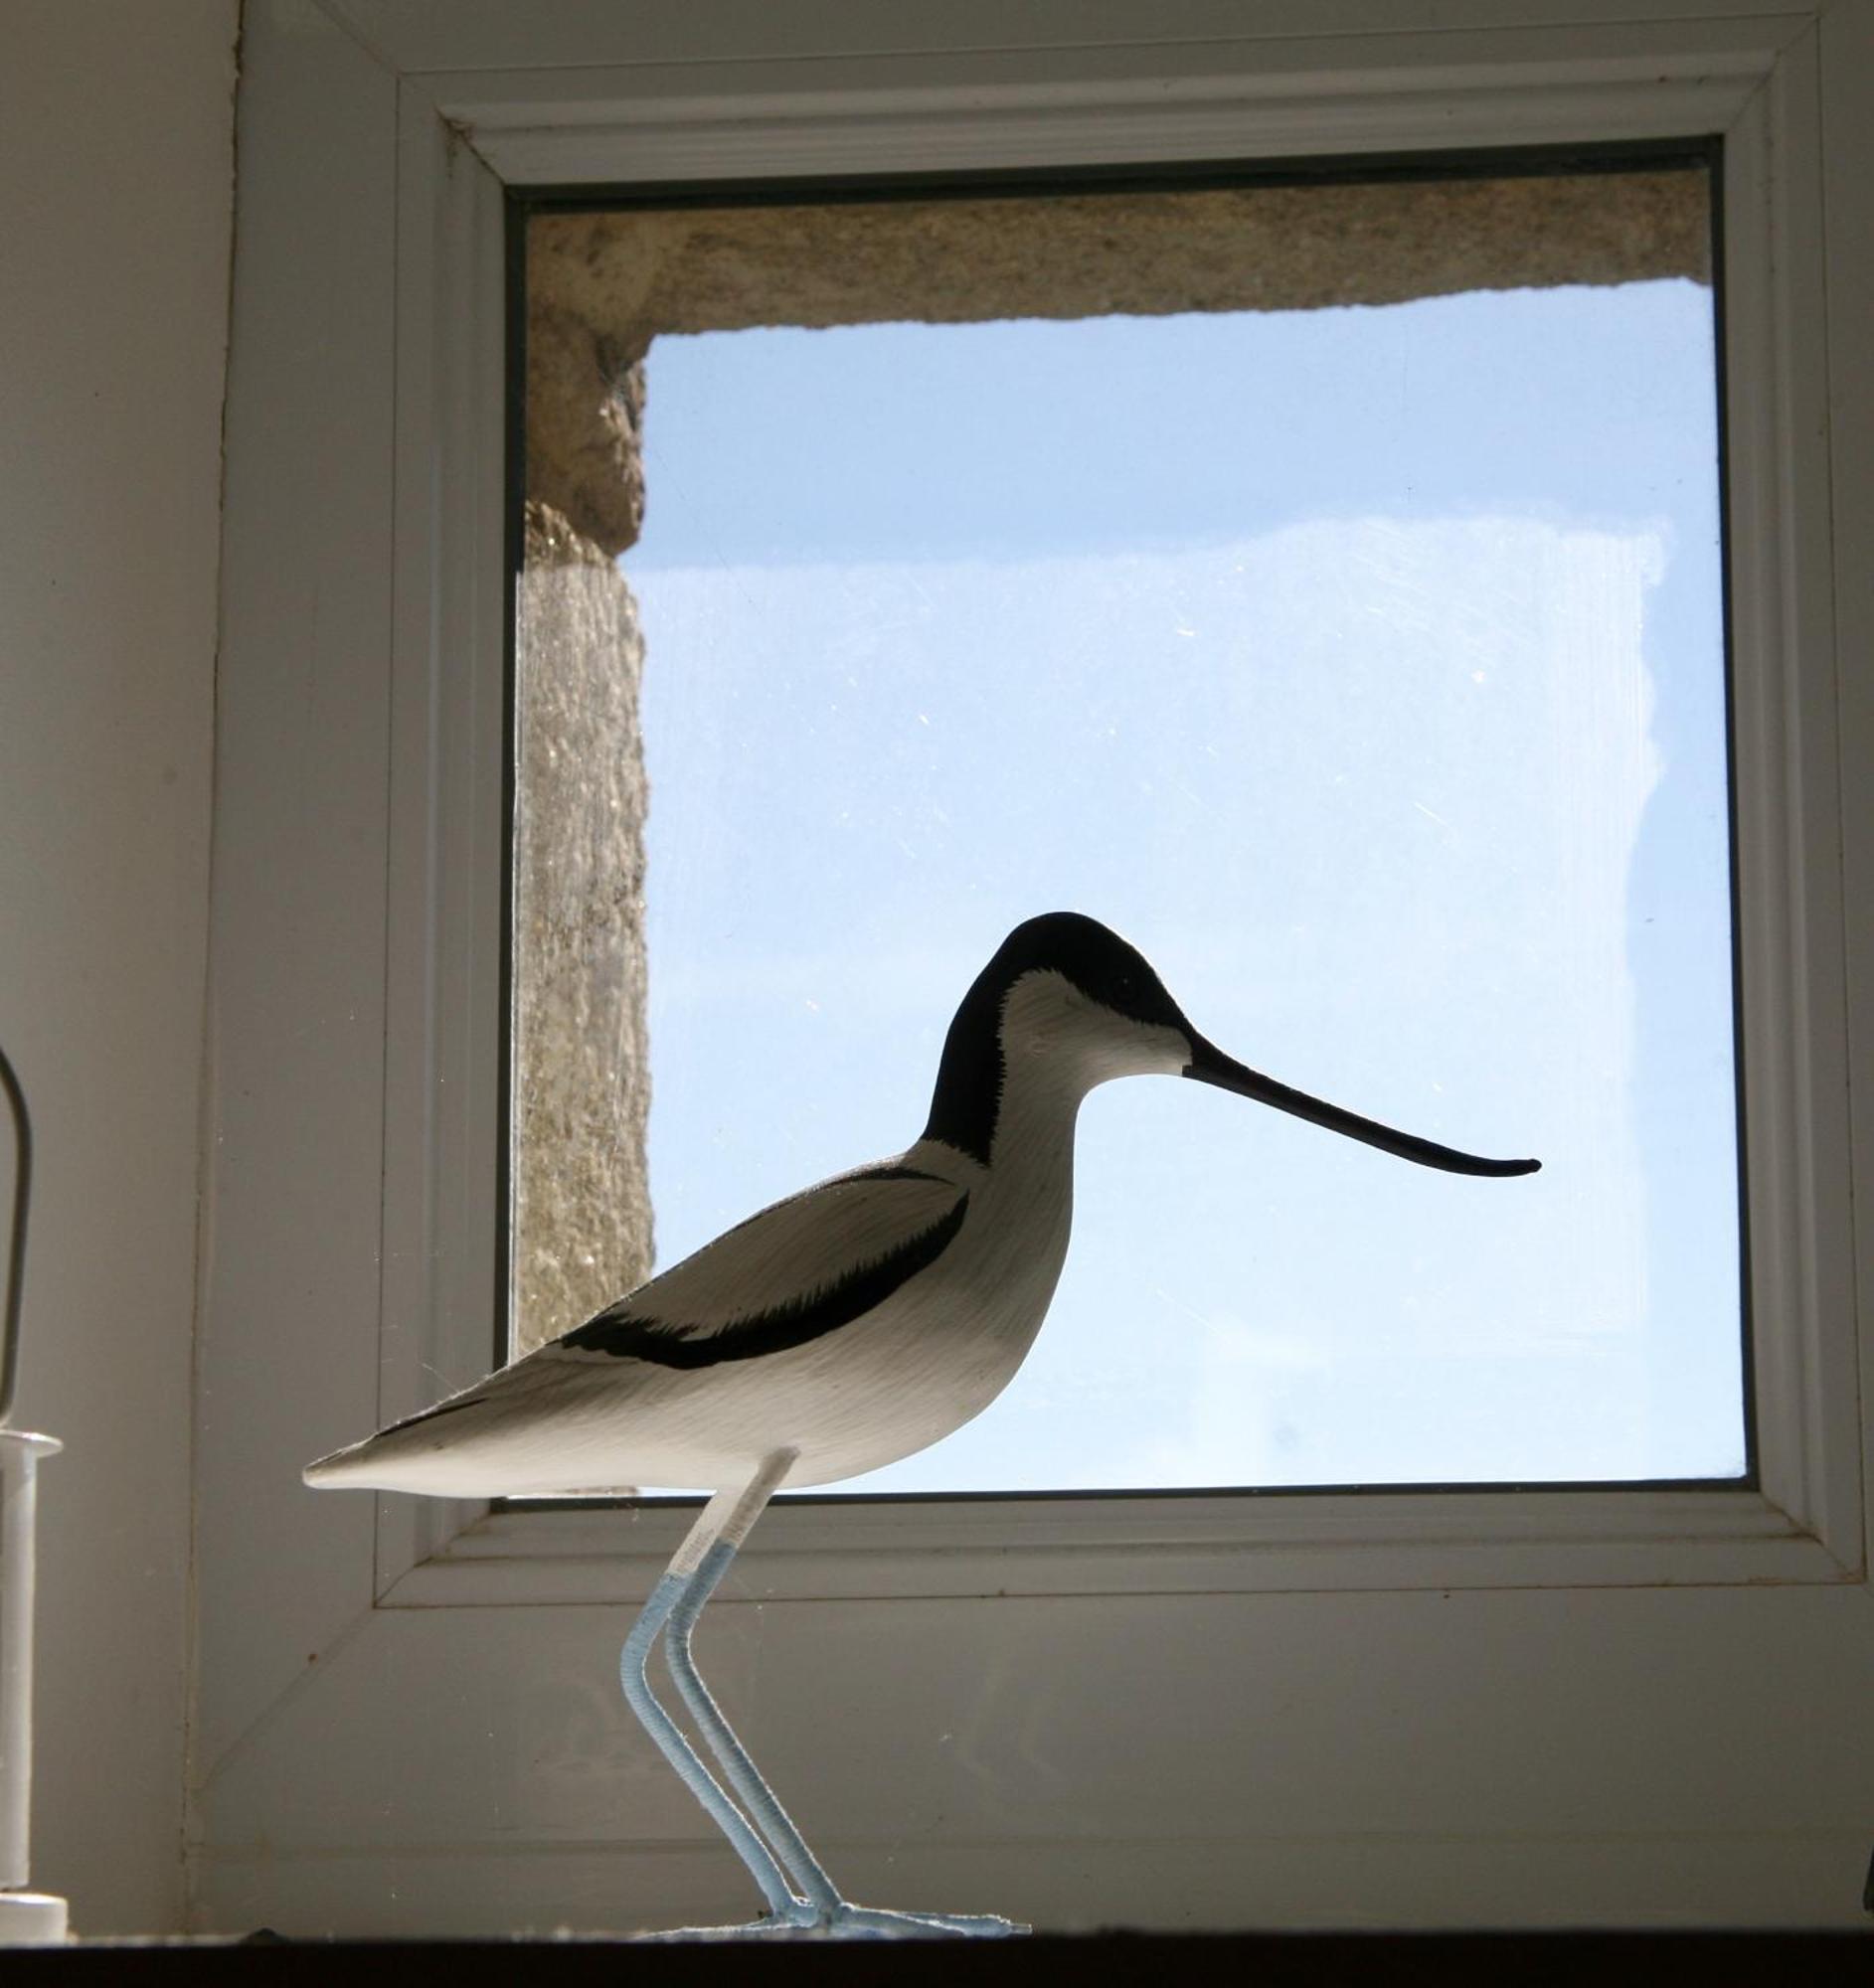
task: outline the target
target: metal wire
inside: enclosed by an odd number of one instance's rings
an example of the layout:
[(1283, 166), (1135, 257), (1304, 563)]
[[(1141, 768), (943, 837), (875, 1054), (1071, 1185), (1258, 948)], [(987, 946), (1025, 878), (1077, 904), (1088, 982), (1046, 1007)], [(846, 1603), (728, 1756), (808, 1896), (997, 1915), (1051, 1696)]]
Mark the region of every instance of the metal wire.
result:
[(4, 1319), (4, 1350), (0, 1357), (0, 1427), (5, 1427), (11, 1418), (17, 1378), (32, 1159), (31, 1120), (24, 1092), (5, 1051), (0, 1049), (0, 1088), (6, 1092), (14, 1124), (16, 1160), (11, 1227), (7, 1255), (7, 1278)]

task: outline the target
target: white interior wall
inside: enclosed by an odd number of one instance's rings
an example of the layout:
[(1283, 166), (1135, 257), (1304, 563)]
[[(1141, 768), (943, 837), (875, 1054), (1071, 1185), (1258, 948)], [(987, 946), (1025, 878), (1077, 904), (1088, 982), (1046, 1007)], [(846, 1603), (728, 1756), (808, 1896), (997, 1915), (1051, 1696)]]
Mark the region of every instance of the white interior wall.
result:
[(12, 0), (0, 25), (0, 1033), (33, 1102), (39, 1142), (18, 1423), (63, 1437), (68, 1449), (43, 1469), (34, 1882), (72, 1898), (75, 1927), (86, 1933), (179, 1928), (189, 1597), (190, 1403), (217, 607), (221, 416), (225, 372), (238, 0)]

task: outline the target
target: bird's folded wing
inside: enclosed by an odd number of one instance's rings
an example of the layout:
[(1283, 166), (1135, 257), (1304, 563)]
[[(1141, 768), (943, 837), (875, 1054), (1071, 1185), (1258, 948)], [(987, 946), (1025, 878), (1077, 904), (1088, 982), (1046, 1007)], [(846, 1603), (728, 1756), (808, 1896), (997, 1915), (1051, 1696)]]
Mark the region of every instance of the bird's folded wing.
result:
[(546, 1351), (639, 1359), (674, 1367), (700, 1366), (782, 1351), (845, 1325), (878, 1306), (913, 1277), (935, 1266), (960, 1229), (969, 1197), (957, 1184), (899, 1164), (835, 1178), (762, 1211), (567, 1335)]

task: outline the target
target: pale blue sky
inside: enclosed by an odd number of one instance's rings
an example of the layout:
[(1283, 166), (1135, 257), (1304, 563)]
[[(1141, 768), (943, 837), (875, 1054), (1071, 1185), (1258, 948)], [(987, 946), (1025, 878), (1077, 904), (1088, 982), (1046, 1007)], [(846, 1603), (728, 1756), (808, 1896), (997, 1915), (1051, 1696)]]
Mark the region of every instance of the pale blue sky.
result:
[(646, 628), (653, 1198), (664, 1264), (768, 1200), (915, 1138), (953, 1004), (1009, 925), (1039, 910), (1084, 909), (1133, 937), (1208, 1035), (1273, 1076), (1451, 1144), (1545, 1160), (1534, 1180), (1478, 1183), (1425, 1172), (1199, 1085), (1140, 1079), (1098, 1092), (1082, 1116), (1075, 1243), (1051, 1319), (1017, 1383), (977, 1423), (857, 1490), (1723, 1475), (1742, 1467), (1716, 448), (1709, 291), (1662, 281), (1303, 313), (713, 334), (657, 340), (648, 359), (646, 531), (624, 562)]

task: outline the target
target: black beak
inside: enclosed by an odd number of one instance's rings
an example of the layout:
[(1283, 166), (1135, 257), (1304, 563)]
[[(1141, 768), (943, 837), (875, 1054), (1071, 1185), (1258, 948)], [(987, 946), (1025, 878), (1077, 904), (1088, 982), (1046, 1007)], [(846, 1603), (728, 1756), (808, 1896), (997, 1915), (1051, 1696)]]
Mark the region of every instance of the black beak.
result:
[(1193, 1033), (1191, 1061), (1181, 1075), (1252, 1098), (1422, 1165), (1474, 1176), (1508, 1177), (1537, 1172), (1541, 1163), (1533, 1159), (1495, 1160), (1467, 1154), (1391, 1128), (1298, 1091), (1239, 1064)]

